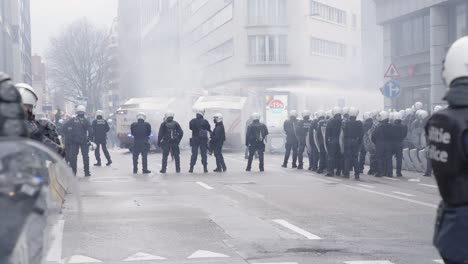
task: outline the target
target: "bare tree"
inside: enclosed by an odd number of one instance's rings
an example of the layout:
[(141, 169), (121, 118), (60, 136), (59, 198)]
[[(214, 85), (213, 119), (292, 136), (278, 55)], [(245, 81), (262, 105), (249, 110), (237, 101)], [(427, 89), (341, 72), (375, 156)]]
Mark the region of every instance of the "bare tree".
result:
[(63, 99), (75, 102), (77, 97), (84, 97), (88, 98), (88, 111), (94, 111), (101, 108), (102, 97), (107, 89), (109, 83), (110, 73), (109, 69), (110, 63), (108, 53), (109, 37), (107, 31), (96, 27), (86, 19), (81, 19), (72, 23), (63, 30), (57, 37), (51, 38), (51, 45), (47, 55), (48, 62), (49, 86), (57, 96), (63, 97)]

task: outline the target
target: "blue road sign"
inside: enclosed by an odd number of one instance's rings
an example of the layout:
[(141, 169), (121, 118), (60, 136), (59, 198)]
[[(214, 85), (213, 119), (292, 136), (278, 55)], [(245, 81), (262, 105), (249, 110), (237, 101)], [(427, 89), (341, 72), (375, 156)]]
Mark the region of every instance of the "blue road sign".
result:
[(401, 87), (399, 83), (395, 80), (392, 79), (385, 83), (385, 85), (383, 89), (383, 92), (384, 96), (391, 98), (394, 98), (399, 96), (401, 91)]

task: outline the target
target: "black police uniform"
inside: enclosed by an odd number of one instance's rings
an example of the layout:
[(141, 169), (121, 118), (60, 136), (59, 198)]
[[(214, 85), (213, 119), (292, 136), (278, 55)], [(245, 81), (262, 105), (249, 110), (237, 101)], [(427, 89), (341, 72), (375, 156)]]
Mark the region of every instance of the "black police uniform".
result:
[[(403, 123), (402, 125), (402, 120), (395, 120), (393, 124), (392, 125), (391, 142), (390, 146), (392, 149), (392, 156), (395, 156), (396, 160), (396, 176), (401, 177), (402, 175), (402, 171), (403, 149), (403, 143), (405, 139), (407, 136), (408, 131), (407, 127)], [(393, 170), (393, 168), (390, 170), (390, 174), (392, 174)], [(390, 163), (390, 166), (394, 167), (393, 166), (393, 163)]]
[(340, 137), (342, 126), (342, 119), (340, 114), (337, 114), (331, 119), (327, 122), (325, 137), (325, 141), (327, 145), (328, 155), (328, 171), (327, 176), (335, 176), (335, 169), (339, 170), (341, 159), (340, 155), (341, 157)]
[(35, 120), (33, 115), (31, 120), (27, 120), (27, 124), (29, 132), (30, 138), (34, 140), (42, 143), (48, 147), (55, 152), (62, 156), (65, 156), (65, 151), (61, 144), (58, 134), (56, 130), (56, 126), (50, 121), (45, 119)]
[(158, 138), (158, 144), (162, 149), (163, 153), (162, 154), (162, 166), (161, 173), (165, 173), (167, 168), (167, 162), (169, 154), (172, 153), (175, 163), (176, 172), (180, 173), (181, 168), (180, 167), (180, 150), (179, 145), (183, 137), (183, 131), (181, 127), (178, 122), (174, 121), (172, 117), (168, 117), (161, 125), (159, 129)]
[(287, 167), (291, 151), (292, 151), (292, 168), (297, 168), (297, 161), (298, 141), (296, 135), (296, 131), (298, 124), (297, 120), (295, 117), (291, 117), (290, 119), (285, 121), (283, 125), (283, 128), (286, 134), (285, 154), (284, 158), (283, 167)]
[(359, 179), (359, 175), (361, 170), (359, 165), (358, 154), (359, 156), (359, 151), (362, 145), (363, 135), (363, 125), (361, 121), (356, 120), (356, 117), (350, 117), (347, 121), (343, 123), (344, 150), (344, 176), (349, 178), (351, 169), (354, 168), (354, 171), (356, 179)]
[(327, 169), (328, 165), (328, 161), (327, 156), (328, 158), (327, 150), (325, 144), (325, 138), (323, 132), (324, 128), (326, 130), (327, 122), (324, 117), (320, 117), (318, 120), (317, 125), (315, 129), (316, 137), (316, 141), (318, 146), (319, 156), (318, 168), (317, 173), (322, 173)]
[(150, 149), (149, 138), (151, 134), (152, 129), (150, 124), (142, 119), (140, 119), (136, 122), (132, 123), (131, 128), (131, 133), (134, 137), (133, 156), (133, 172), (136, 173), (138, 172), (138, 160), (140, 153), (142, 157), (142, 172), (146, 174), (152, 172), (148, 170), (147, 156)]
[(429, 158), (431, 159), (433, 171), (438, 185), (442, 200), (439, 206), (434, 237), (434, 244), (437, 248), (440, 254), (447, 263), (461, 264), (468, 263), (468, 161), (468, 78), (461, 78), (453, 82), (445, 98), (449, 104), (448, 108), (434, 113), (425, 126), (426, 136), (429, 146)]
[(107, 160), (107, 166), (111, 164), (112, 162), (109, 152), (107, 148), (107, 134), (110, 130), (110, 127), (106, 120), (105, 121), (102, 117), (98, 117), (97, 119), (93, 121), (92, 125), (93, 131), (93, 142), (96, 143), (95, 156), (97, 162), (94, 166), (101, 166), (100, 148), (102, 147), (103, 152)]
[(248, 162), (247, 166), (246, 171), (250, 171), (252, 163), (255, 153), (259, 154), (258, 155), (259, 161), (259, 167), (260, 171), (264, 171), (264, 162), (265, 140), (269, 133), (267, 127), (262, 123), (258, 120), (254, 120), (247, 128), (246, 139), (246, 145), (249, 149), (249, 153)]
[(312, 171), (317, 171), (318, 169), (319, 155), (318, 143), (316, 142), (315, 133), (319, 120), (315, 118), (312, 122), (308, 132), (308, 137), (310, 148), (308, 155), (309, 157), (309, 167), (308, 169)]
[[(303, 169), (303, 163), (304, 153), (307, 147), (308, 131), (309, 133), (310, 128), (312, 125), (312, 120), (309, 119), (309, 117), (305, 117), (304, 119), (299, 121), (297, 125), (296, 134), (296, 135), (298, 142), (298, 169)], [(309, 160), (309, 165), (313, 165), (310, 162)], [(312, 155), (308, 154), (309, 158)]]
[(190, 168), (189, 172), (193, 172), (193, 169), (196, 163), (198, 155), (198, 149), (200, 149), (201, 159), (202, 164), (204, 167), (204, 173), (208, 172), (207, 165), (207, 151), (208, 141), (211, 131), (211, 127), (208, 121), (201, 115), (197, 113), (197, 117), (191, 120), (189, 124), (190, 130), (192, 130), (192, 137), (190, 141), (191, 145), (191, 159)]
[(389, 119), (385, 119), (379, 123), (375, 129), (372, 134), (372, 142), (375, 144), (376, 150), (377, 170), (376, 177), (389, 176), (392, 163), (392, 149), (390, 140), (391, 138), (392, 128), (391, 130), (392, 125), (389, 123)]
[(66, 153), (71, 156), (68, 159), (68, 160), (73, 171), (76, 176), (77, 170), (77, 160), (80, 149), (82, 154), (84, 169), (85, 176), (90, 176), (89, 163), (89, 140), (92, 136), (92, 130), (90, 122), (86, 119), (84, 115), (77, 115), (64, 124), (64, 130), (68, 146), (70, 148)]
[(216, 122), (215, 127), (211, 136), (210, 144), (214, 154), (216, 161), (216, 169), (213, 171), (217, 172), (226, 171), (227, 169), (222, 152), (222, 148), (224, 143), (226, 139), (225, 133), (225, 129), (223, 123), (224, 122)]

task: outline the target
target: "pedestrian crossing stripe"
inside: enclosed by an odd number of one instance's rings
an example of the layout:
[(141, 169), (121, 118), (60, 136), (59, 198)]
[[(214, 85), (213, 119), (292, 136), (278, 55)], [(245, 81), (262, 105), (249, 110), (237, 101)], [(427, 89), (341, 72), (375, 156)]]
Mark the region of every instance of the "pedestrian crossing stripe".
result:
[(130, 256), (123, 260), (124, 261), (135, 261), (152, 260), (165, 260), (166, 258), (149, 254), (143, 252), (139, 252), (135, 254), (131, 256)]
[(89, 257), (81, 255), (74, 255), (69, 259), (68, 263), (72, 264), (73, 263), (98, 263), (102, 262), (102, 261)]
[(229, 256), (219, 253), (208, 251), (202, 250), (198, 250), (189, 256), (188, 259), (199, 258), (228, 258)]
[(343, 263), (348, 264), (396, 264), (387, 260), (378, 260), (376, 261), (346, 261)]

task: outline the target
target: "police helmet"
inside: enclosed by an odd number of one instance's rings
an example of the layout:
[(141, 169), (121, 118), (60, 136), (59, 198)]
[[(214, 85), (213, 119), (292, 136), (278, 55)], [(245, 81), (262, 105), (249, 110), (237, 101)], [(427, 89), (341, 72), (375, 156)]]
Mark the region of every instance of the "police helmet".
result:
[(222, 122), (223, 120), (223, 115), (220, 113), (216, 113), (213, 117), (214, 121), (217, 122)]
[(461, 38), (454, 42), (448, 51), (445, 60), (442, 75), (444, 81), (446, 85), (450, 87), (453, 82), (457, 79), (465, 77), (466, 79), (468, 76), (468, 36), (466, 36)]
[(333, 116), (337, 115), (338, 114), (342, 114), (342, 108), (341, 108), (337, 106), (333, 108), (332, 111)]
[(252, 120), (257, 121), (261, 120), (260, 119), (260, 113), (256, 112), (253, 112), (251, 116)]
[(414, 110), (411, 108), (407, 108), (405, 111), (405, 115), (408, 116), (410, 116), (414, 114)]
[(107, 121), (110, 125), (111, 123), (112, 125), (113, 121), (112, 119), (108, 119)]
[(419, 102), (417, 102), (414, 104), (414, 108), (417, 110), (415, 111), (420, 110), (423, 108), (423, 103)]
[(316, 115), (318, 118), (323, 117), (325, 117), (325, 111), (321, 110), (317, 111)]
[(371, 113), (369, 112), (365, 112), (363, 115), (363, 120), (367, 120), (367, 119), (371, 118)]
[(297, 111), (295, 110), (291, 110), (289, 113), (289, 117), (297, 117)]
[(196, 114), (203, 116), (205, 115), (205, 109), (196, 109)]
[(418, 110), (416, 114), (419, 119), (422, 120), (426, 119), (429, 115), (427, 111), (423, 110)]
[(328, 110), (328, 112), (327, 110), (325, 114), (326, 118), (331, 118), (332, 116), (332, 110)]
[(348, 107), (343, 107), (342, 109), (342, 113), (343, 115), (350, 114), (350, 112), (349, 114), (350, 108)]
[(76, 114), (84, 114), (86, 110), (85, 106), (81, 105), (78, 105), (76, 108)]
[(389, 113), (386, 111), (381, 111), (378, 115), (378, 120), (381, 121), (386, 120), (384, 119), (389, 119)]
[(136, 116), (137, 120), (143, 119), (141, 120), (146, 120), (146, 114), (142, 112), (139, 112)]
[(348, 113), (350, 117), (357, 117), (359, 115), (359, 111), (358, 109), (354, 107), (350, 107)]
[(96, 116), (101, 116), (101, 118), (104, 114), (105, 113), (101, 110), (97, 110), (96, 112)]
[(402, 120), (403, 118), (402, 114), (399, 112), (395, 112), (393, 116), (393, 119), (396, 120)]
[(169, 111), (166, 112), (164, 116), (166, 118), (164, 119), (170, 118), (174, 118), (175, 115), (174, 112), (169, 110)]
[(311, 112), (308, 110), (304, 110), (302, 111), (302, 115), (303, 119), (305, 117), (310, 117), (311, 116)]
[(24, 105), (28, 105), (32, 107), (33, 108), (35, 108), (37, 104), (39, 98), (35, 91), (29, 84), (23, 83), (19, 83), (14, 86), (18, 89), (18, 90), (22, 98), (22, 101)]

